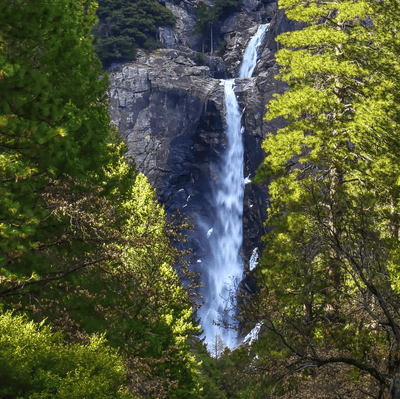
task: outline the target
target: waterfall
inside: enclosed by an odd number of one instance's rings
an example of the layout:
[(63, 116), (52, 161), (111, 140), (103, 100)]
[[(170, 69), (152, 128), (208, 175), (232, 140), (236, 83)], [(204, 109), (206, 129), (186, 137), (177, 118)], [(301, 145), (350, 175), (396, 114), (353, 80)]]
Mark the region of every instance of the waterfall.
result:
[(256, 33), (252, 38), (249, 43), (246, 49), (243, 60), (239, 75), (239, 77), (251, 77), (253, 73), (257, 63), (258, 53), (257, 54), (258, 47), (262, 42), (263, 37), (269, 25), (268, 23), (264, 25), (260, 25)]
[[(234, 322), (234, 309), (228, 310), (224, 315), (224, 311), (229, 305), (228, 300), (234, 288), (234, 283), (239, 283), (242, 277), (243, 269), (243, 260), (240, 254), (243, 238), (243, 203), (245, 182), (244, 175), (244, 150), (242, 136), (241, 115), (234, 90), (235, 79), (221, 81), (225, 91), (226, 117), (226, 132), (228, 143), (218, 169), (218, 177), (213, 188), (213, 197), (216, 209), (215, 216), (212, 226), (208, 226), (207, 237), (209, 241), (210, 253), (205, 262), (205, 266), (207, 273), (207, 280), (203, 280), (207, 293), (204, 298), (205, 302), (199, 312), (206, 343), (211, 346), (214, 341), (217, 333), (230, 349), (237, 344), (237, 333), (231, 329), (223, 329), (217, 326), (212, 322), (224, 318), (229, 324)], [(245, 52), (240, 72), (238, 77), (251, 77), (257, 62), (257, 48), (261, 43), (268, 24), (260, 26), (257, 32), (250, 41)]]

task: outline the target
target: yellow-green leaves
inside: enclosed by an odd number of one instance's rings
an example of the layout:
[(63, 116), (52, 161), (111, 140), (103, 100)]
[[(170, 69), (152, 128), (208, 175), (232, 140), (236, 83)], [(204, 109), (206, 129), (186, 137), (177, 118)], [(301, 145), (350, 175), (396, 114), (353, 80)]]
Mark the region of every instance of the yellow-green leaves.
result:
[(354, 18), (358, 18), (362, 19), (373, 12), (373, 8), (369, 2), (365, 1), (354, 1), (327, 2), (315, 1), (311, 2), (307, 1), (287, 0), (282, 0), (278, 3), (281, 8), (285, 8), (288, 18), (299, 21), (318, 23), (318, 21), (324, 18), (329, 18), (332, 22), (337, 23), (344, 21), (348, 22)]
[[(397, 376), (388, 359), (397, 356), (400, 297), (399, 271), (400, 181), (399, 175), (400, 153), (400, 82), (398, 1), (388, 0), (380, 1), (308, 1), (282, 0), (279, 5), (285, 8), (289, 19), (307, 22), (307, 26), (296, 32), (285, 32), (277, 38), (285, 47), (276, 54), (281, 68), (278, 78), (289, 83), (288, 92), (276, 96), (267, 106), (266, 120), (284, 116), (288, 126), (268, 135), (262, 146), (267, 155), (258, 172), (257, 181), (269, 181), (270, 204), (266, 224), (272, 230), (263, 237), (266, 247), (259, 263), (260, 294), (255, 302), (259, 320), (263, 320), (266, 327), (264, 342), (264, 364), (277, 359), (272, 349), (277, 339), (285, 355), (266, 373), (270, 376), (280, 367), (279, 375), (292, 375), (295, 366), (299, 376), (285, 379), (280, 392), (291, 397), (292, 389), (296, 397), (308, 397), (313, 386), (321, 397), (336, 397), (336, 389), (349, 392), (351, 386), (352, 395), (395, 397), (394, 387)], [(363, 390), (357, 393), (360, 375), (364, 375)], [(318, 381), (329, 381), (336, 386), (318, 385)], [(310, 367), (315, 367), (314, 372), (303, 371)], [(271, 295), (276, 299), (271, 306)]]
[(0, 314), (0, 359), (2, 366), (0, 372), (1, 381), (0, 396), (25, 397), (40, 399), (49, 398), (125, 398), (132, 397), (123, 389), (126, 382), (126, 370), (123, 360), (117, 355), (117, 351), (108, 347), (104, 336), (93, 336), (86, 345), (79, 344), (65, 345), (62, 341), (61, 335), (52, 333), (50, 327), (40, 323), (29, 322), (26, 316), (14, 316), (10, 313)]

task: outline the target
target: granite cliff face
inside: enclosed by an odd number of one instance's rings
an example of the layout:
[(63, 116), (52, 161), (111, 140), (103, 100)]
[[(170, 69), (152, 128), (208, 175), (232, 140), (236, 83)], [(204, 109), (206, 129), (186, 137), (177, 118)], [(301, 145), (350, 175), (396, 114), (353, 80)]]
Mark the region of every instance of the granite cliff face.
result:
[[(237, 78), (235, 89), (241, 110), (245, 153), (245, 176), (254, 177), (257, 168), (264, 156), (261, 144), (266, 134), (279, 128), (282, 122), (278, 121), (271, 123), (263, 121), (265, 106), (275, 93), (285, 91), (285, 85), (274, 78), (278, 71), (274, 56), (277, 49), (275, 38), (281, 32), (296, 29), (295, 24), (287, 20), (282, 10), (278, 10), (276, 3), (266, 0), (243, 0), (243, 10), (228, 17), (225, 21), (214, 24), (214, 49), (225, 48), (224, 52), (216, 51), (213, 55), (201, 53), (203, 39), (193, 34), (196, 2), (184, 0), (179, 3), (169, 2), (164, 3), (179, 19), (175, 28), (159, 28), (158, 37), (165, 47), (152, 53), (139, 52), (135, 62), (115, 65), (110, 69), (110, 114), (121, 135), (128, 142), (129, 154), (135, 158), (138, 168), (150, 178), (160, 200), (171, 213), (179, 209), (189, 216), (194, 224), (212, 219), (211, 182), (218, 179), (217, 166), (226, 143), (224, 91), (219, 79), (236, 77), (248, 42), (261, 23), (271, 23), (259, 51), (259, 62), (252, 78)], [(268, 192), (266, 186), (256, 186), (249, 181), (246, 185), (244, 203), (244, 234), (243, 253), (247, 270), (249, 260), (255, 247), (262, 248), (260, 237), (266, 232), (263, 222), (266, 218)], [(200, 259), (202, 250), (200, 232), (196, 230), (190, 237), (190, 243)], [(251, 290), (249, 279), (244, 279), (242, 286)], [(208, 42), (206, 50), (211, 50)]]

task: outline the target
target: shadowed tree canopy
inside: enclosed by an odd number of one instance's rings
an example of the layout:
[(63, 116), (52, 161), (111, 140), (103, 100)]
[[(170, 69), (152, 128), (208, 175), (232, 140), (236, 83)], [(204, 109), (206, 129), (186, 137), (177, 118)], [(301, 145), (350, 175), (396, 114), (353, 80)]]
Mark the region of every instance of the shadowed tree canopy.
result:
[(204, 33), (207, 28), (210, 28), (213, 22), (218, 20), (223, 17), (225, 18), (234, 12), (239, 10), (241, 6), (239, 2), (235, 0), (216, 0), (214, 6), (209, 6), (202, 2), (201, 1), (197, 7), (197, 13), (196, 15), (197, 21), (195, 25), (195, 33), (200, 34)]
[(157, 27), (164, 26), (172, 26), (176, 23), (176, 18), (171, 11), (155, 0), (98, 0), (99, 6), (97, 14), (100, 19), (93, 32), (97, 38), (97, 42), (95, 45), (97, 54), (105, 66), (114, 61), (127, 59), (134, 60), (136, 56), (136, 52), (138, 48), (148, 48), (155, 43)]

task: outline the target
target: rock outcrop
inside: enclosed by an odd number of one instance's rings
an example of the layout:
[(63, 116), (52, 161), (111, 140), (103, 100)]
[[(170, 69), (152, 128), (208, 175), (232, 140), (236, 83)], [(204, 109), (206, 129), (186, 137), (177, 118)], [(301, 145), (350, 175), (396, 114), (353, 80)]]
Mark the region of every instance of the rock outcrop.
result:
[[(170, 213), (179, 209), (195, 223), (210, 218), (211, 182), (218, 178), (217, 167), (226, 141), (224, 92), (219, 79), (236, 77), (248, 42), (261, 23), (271, 23), (260, 50), (259, 62), (252, 78), (237, 78), (235, 90), (243, 116), (245, 155), (245, 176), (252, 178), (264, 156), (261, 144), (267, 133), (272, 132), (283, 125), (283, 121), (264, 122), (265, 106), (275, 93), (285, 91), (285, 85), (273, 77), (279, 72), (274, 57), (277, 47), (275, 36), (284, 31), (296, 29), (296, 25), (288, 20), (275, 2), (256, 0), (243, 0), (243, 11), (233, 14), (215, 28), (215, 48), (222, 44), (223, 52), (212, 55), (200, 53), (203, 39), (193, 34), (196, 2), (183, 1), (178, 3), (166, 1), (166, 5), (179, 19), (175, 28), (159, 28), (158, 35), (165, 47), (150, 54), (139, 50), (136, 62), (115, 65), (109, 70), (110, 82), (110, 114), (122, 137), (128, 141), (129, 155), (135, 158), (139, 170), (146, 174), (157, 191), (158, 197)], [(257, 186), (250, 182), (246, 184), (244, 204), (244, 231), (243, 256), (247, 264), (255, 247), (262, 248), (260, 237), (267, 232), (262, 224), (266, 218), (268, 191), (266, 186)], [(201, 251), (199, 231), (195, 231), (191, 236), (190, 245), (197, 251)]]
[[(122, 137), (127, 141), (129, 149), (128, 155), (135, 158), (138, 168), (147, 175), (157, 191), (158, 196), (170, 213), (195, 203), (196, 192), (203, 192), (205, 182), (210, 176), (210, 169), (215, 157), (215, 151), (221, 151), (224, 139), (224, 106), (223, 89), (213, 75), (226, 75), (223, 60), (205, 56), (211, 67), (204, 65), (197, 59), (197, 52), (162, 49), (152, 54), (139, 53), (136, 62), (110, 72), (110, 95), (111, 99), (110, 112), (111, 118), (118, 128)], [(187, 201), (190, 196), (192, 201)]]

